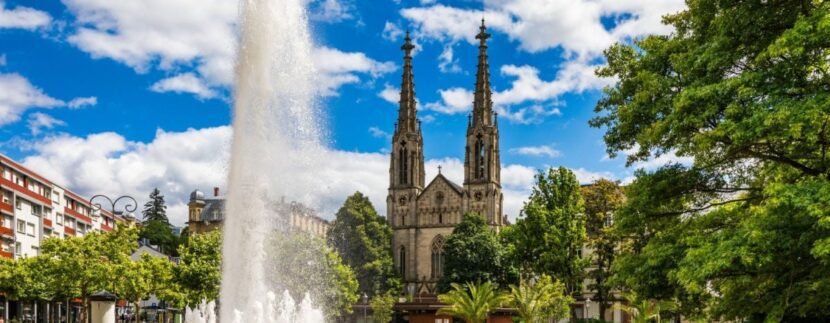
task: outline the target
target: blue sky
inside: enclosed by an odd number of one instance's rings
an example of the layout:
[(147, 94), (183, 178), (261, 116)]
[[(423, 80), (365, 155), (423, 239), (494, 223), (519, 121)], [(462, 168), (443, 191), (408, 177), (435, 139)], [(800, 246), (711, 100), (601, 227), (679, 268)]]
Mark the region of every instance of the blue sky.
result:
[[(444, 164), (446, 173), (459, 178), (467, 114), (472, 98), (477, 50), (473, 38), (483, 15), (493, 35), (489, 52), (494, 98), (500, 117), (502, 163), (508, 215), (515, 217), (530, 186), (534, 169), (563, 165), (575, 169), (582, 182), (602, 177), (626, 181), (637, 167), (649, 168), (678, 158), (670, 155), (625, 168), (624, 158), (607, 159), (601, 130), (587, 126), (602, 87), (614, 82), (593, 77), (593, 70), (603, 63), (601, 51), (614, 42), (671, 31), (660, 23), (660, 16), (684, 8), (681, 0), (461, 0), (457, 1), (415, 0), (310, 0), (308, 6), (320, 81), (321, 103), (325, 109), (329, 149), (342, 163), (331, 170), (336, 182), (315, 202), (325, 217), (353, 190), (364, 190), (382, 213), (385, 208), (387, 151), (397, 109), (395, 96), (400, 85), (402, 32), (411, 29), (418, 49), (413, 62), (428, 169)], [(231, 113), (232, 67), (235, 53), (238, 3), (233, 0), (150, 0), (141, 2), (104, 0), (0, 1), (0, 151), (80, 193), (127, 193), (143, 197), (155, 186), (166, 192), (175, 221), (183, 221), (186, 193), (196, 188), (209, 191), (212, 186), (224, 186)]]

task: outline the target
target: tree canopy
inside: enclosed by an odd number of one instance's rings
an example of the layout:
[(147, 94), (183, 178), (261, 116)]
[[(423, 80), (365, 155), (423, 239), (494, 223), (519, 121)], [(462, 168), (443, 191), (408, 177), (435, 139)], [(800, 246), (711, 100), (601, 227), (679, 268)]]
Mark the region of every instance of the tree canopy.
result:
[(624, 238), (622, 253), (615, 266), (619, 281), (646, 299), (675, 299), (681, 302), (679, 311), (688, 315), (709, 315), (712, 319), (788, 321), (799, 320), (825, 321), (830, 314), (830, 194), (830, 162), (827, 158), (830, 104), (830, 2), (806, 0), (784, 1), (739, 1), (703, 0), (687, 1), (688, 9), (663, 19), (676, 29), (671, 35), (649, 37), (613, 46), (604, 52), (609, 65), (598, 70), (598, 75), (618, 79), (597, 104), (593, 126), (606, 128), (605, 140), (611, 157), (622, 151), (635, 151), (628, 155), (628, 164), (666, 154), (691, 157), (694, 163), (684, 165), (672, 164), (651, 172), (639, 171), (635, 182), (627, 189), (628, 203), (617, 212), (617, 230)]
[(583, 271), (587, 263), (581, 256), (581, 251), (586, 238), (583, 200), (580, 194), (580, 185), (573, 172), (566, 168), (560, 167), (537, 173), (535, 177), (536, 181), (530, 196), (523, 209), (523, 214), (512, 228), (506, 230), (505, 239), (510, 242), (511, 259), (520, 266), (525, 273), (548, 274), (565, 284), (569, 293), (581, 291)]
[(389, 290), (399, 290), (400, 282), (395, 272), (390, 247), (392, 232), (385, 218), (379, 215), (367, 197), (359, 191), (348, 197), (337, 213), (334, 222), (329, 228), (327, 234), (327, 242), (342, 258), (343, 262), (355, 271), (359, 285), (359, 293), (371, 296), (384, 293)]
[(166, 223), (170, 223), (169, 222), (166, 212), (167, 208), (165, 202), (164, 197), (161, 193), (158, 188), (154, 188), (150, 194), (149, 199), (144, 205), (142, 212), (143, 217), (145, 221), (158, 221)]
[(508, 260), (503, 247), (492, 228), (488, 226), (484, 217), (476, 213), (468, 213), (463, 216), (462, 221), (455, 226), (452, 233), (446, 239), (443, 251), (443, 275), (437, 285), (439, 292), (449, 291), (453, 283), (463, 284), (488, 281), (494, 283), (496, 287), (506, 287), (517, 280), (517, 273)]
[(203, 302), (218, 299), (221, 276), (221, 232), (217, 230), (207, 233), (191, 235), (186, 243), (179, 246), (180, 263), (173, 269), (177, 283), (181, 289), (184, 306), (195, 307)]
[(625, 196), (620, 186), (615, 182), (604, 179), (599, 179), (593, 183), (582, 187), (581, 193), (584, 200), (587, 238), (587, 246), (591, 251), (589, 259), (592, 268), (588, 271), (587, 276), (592, 279), (586, 288), (593, 292), (592, 300), (599, 306), (599, 320), (605, 320), (606, 309), (609, 309), (614, 298), (613, 291), (616, 286), (611, 279), (612, 273), (611, 269), (617, 253), (618, 239), (611, 226), (614, 219), (614, 213), (625, 203)]

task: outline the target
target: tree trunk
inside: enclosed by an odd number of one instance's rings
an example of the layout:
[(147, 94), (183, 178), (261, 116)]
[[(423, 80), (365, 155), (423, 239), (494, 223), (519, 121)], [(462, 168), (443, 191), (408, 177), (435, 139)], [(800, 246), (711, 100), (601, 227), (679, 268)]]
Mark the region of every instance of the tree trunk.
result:
[(600, 312), (599, 314), (599, 318), (600, 320), (605, 321), (606, 317), (605, 313), (607, 309), (607, 306), (605, 301), (601, 299), (598, 303), (598, 307)]
[(133, 303), (134, 308), (134, 313), (135, 323), (140, 322), (140, 314), (141, 309), (140, 304), (140, 300), (138, 300)]
[(89, 323), (89, 320), (87, 316), (88, 304), (88, 296), (84, 295), (82, 298), (82, 305), (80, 311), (79, 323)]

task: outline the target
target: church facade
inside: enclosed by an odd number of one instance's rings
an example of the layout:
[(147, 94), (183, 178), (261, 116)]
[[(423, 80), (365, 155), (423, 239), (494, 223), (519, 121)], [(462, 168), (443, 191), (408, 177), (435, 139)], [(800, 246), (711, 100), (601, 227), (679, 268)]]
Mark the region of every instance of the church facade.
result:
[(502, 209), (503, 197), (500, 176), (499, 134), (497, 116), (493, 109), (486, 40), (490, 37), (483, 22), (476, 37), (479, 41), (473, 108), (467, 122), (466, 144), (464, 148), (464, 179), (461, 185), (454, 183), (440, 173), (425, 186), (424, 157), (424, 143), (417, 112), (411, 51), (415, 48), (408, 33), (401, 49), (405, 52), (397, 123), (393, 134), (389, 173), (389, 185), (387, 201), (387, 216), (393, 231), (392, 250), (396, 269), (404, 280), (405, 292), (412, 296), (432, 296), (436, 294), (435, 285), (442, 276), (443, 260), (443, 247), (445, 239), (468, 211), (481, 214), (495, 231), (508, 223)]

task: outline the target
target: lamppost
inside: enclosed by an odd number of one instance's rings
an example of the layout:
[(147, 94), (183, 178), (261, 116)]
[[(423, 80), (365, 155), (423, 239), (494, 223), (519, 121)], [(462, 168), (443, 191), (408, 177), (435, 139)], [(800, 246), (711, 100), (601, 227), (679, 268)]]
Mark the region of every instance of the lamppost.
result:
[[(102, 208), (102, 202), (108, 203), (109, 207), (108, 211), (114, 214), (130, 218), (134, 217), (133, 213), (137, 208), (137, 201), (132, 197), (128, 195), (121, 196), (113, 200), (107, 196), (100, 194), (98, 194), (89, 199), (89, 203), (95, 211), (100, 211)], [(117, 206), (122, 199), (130, 203), (123, 204), (124, 206), (123, 210), (116, 210)], [(97, 217), (96, 212), (93, 212), (93, 215)], [(96, 199), (101, 202), (95, 202)], [(108, 204), (104, 204), (105, 207)]]
[[(118, 197), (114, 200), (102, 194), (98, 194), (89, 199), (89, 203), (93, 209), (92, 216), (96, 217), (100, 216), (100, 211), (102, 208), (102, 203), (107, 203), (109, 207), (108, 211), (115, 215), (123, 216), (128, 219), (134, 218), (133, 213), (137, 208), (137, 202), (133, 197), (126, 195)], [(115, 210), (120, 200), (124, 200), (123, 206), (123, 210)], [(122, 321), (125, 319), (124, 315), (126, 310), (126, 306), (122, 311), (121, 315), (118, 315)], [(116, 300), (115, 306), (117, 311), (118, 300)], [(136, 322), (139, 319), (136, 316)], [(133, 313), (137, 316), (138, 313)], [(98, 200), (98, 202), (94, 201)]]
[(367, 313), (368, 301), (368, 297), (365, 292), (364, 294), (363, 292), (362, 299), (364, 306), (364, 314), (363, 321), (364, 323), (367, 322)]

